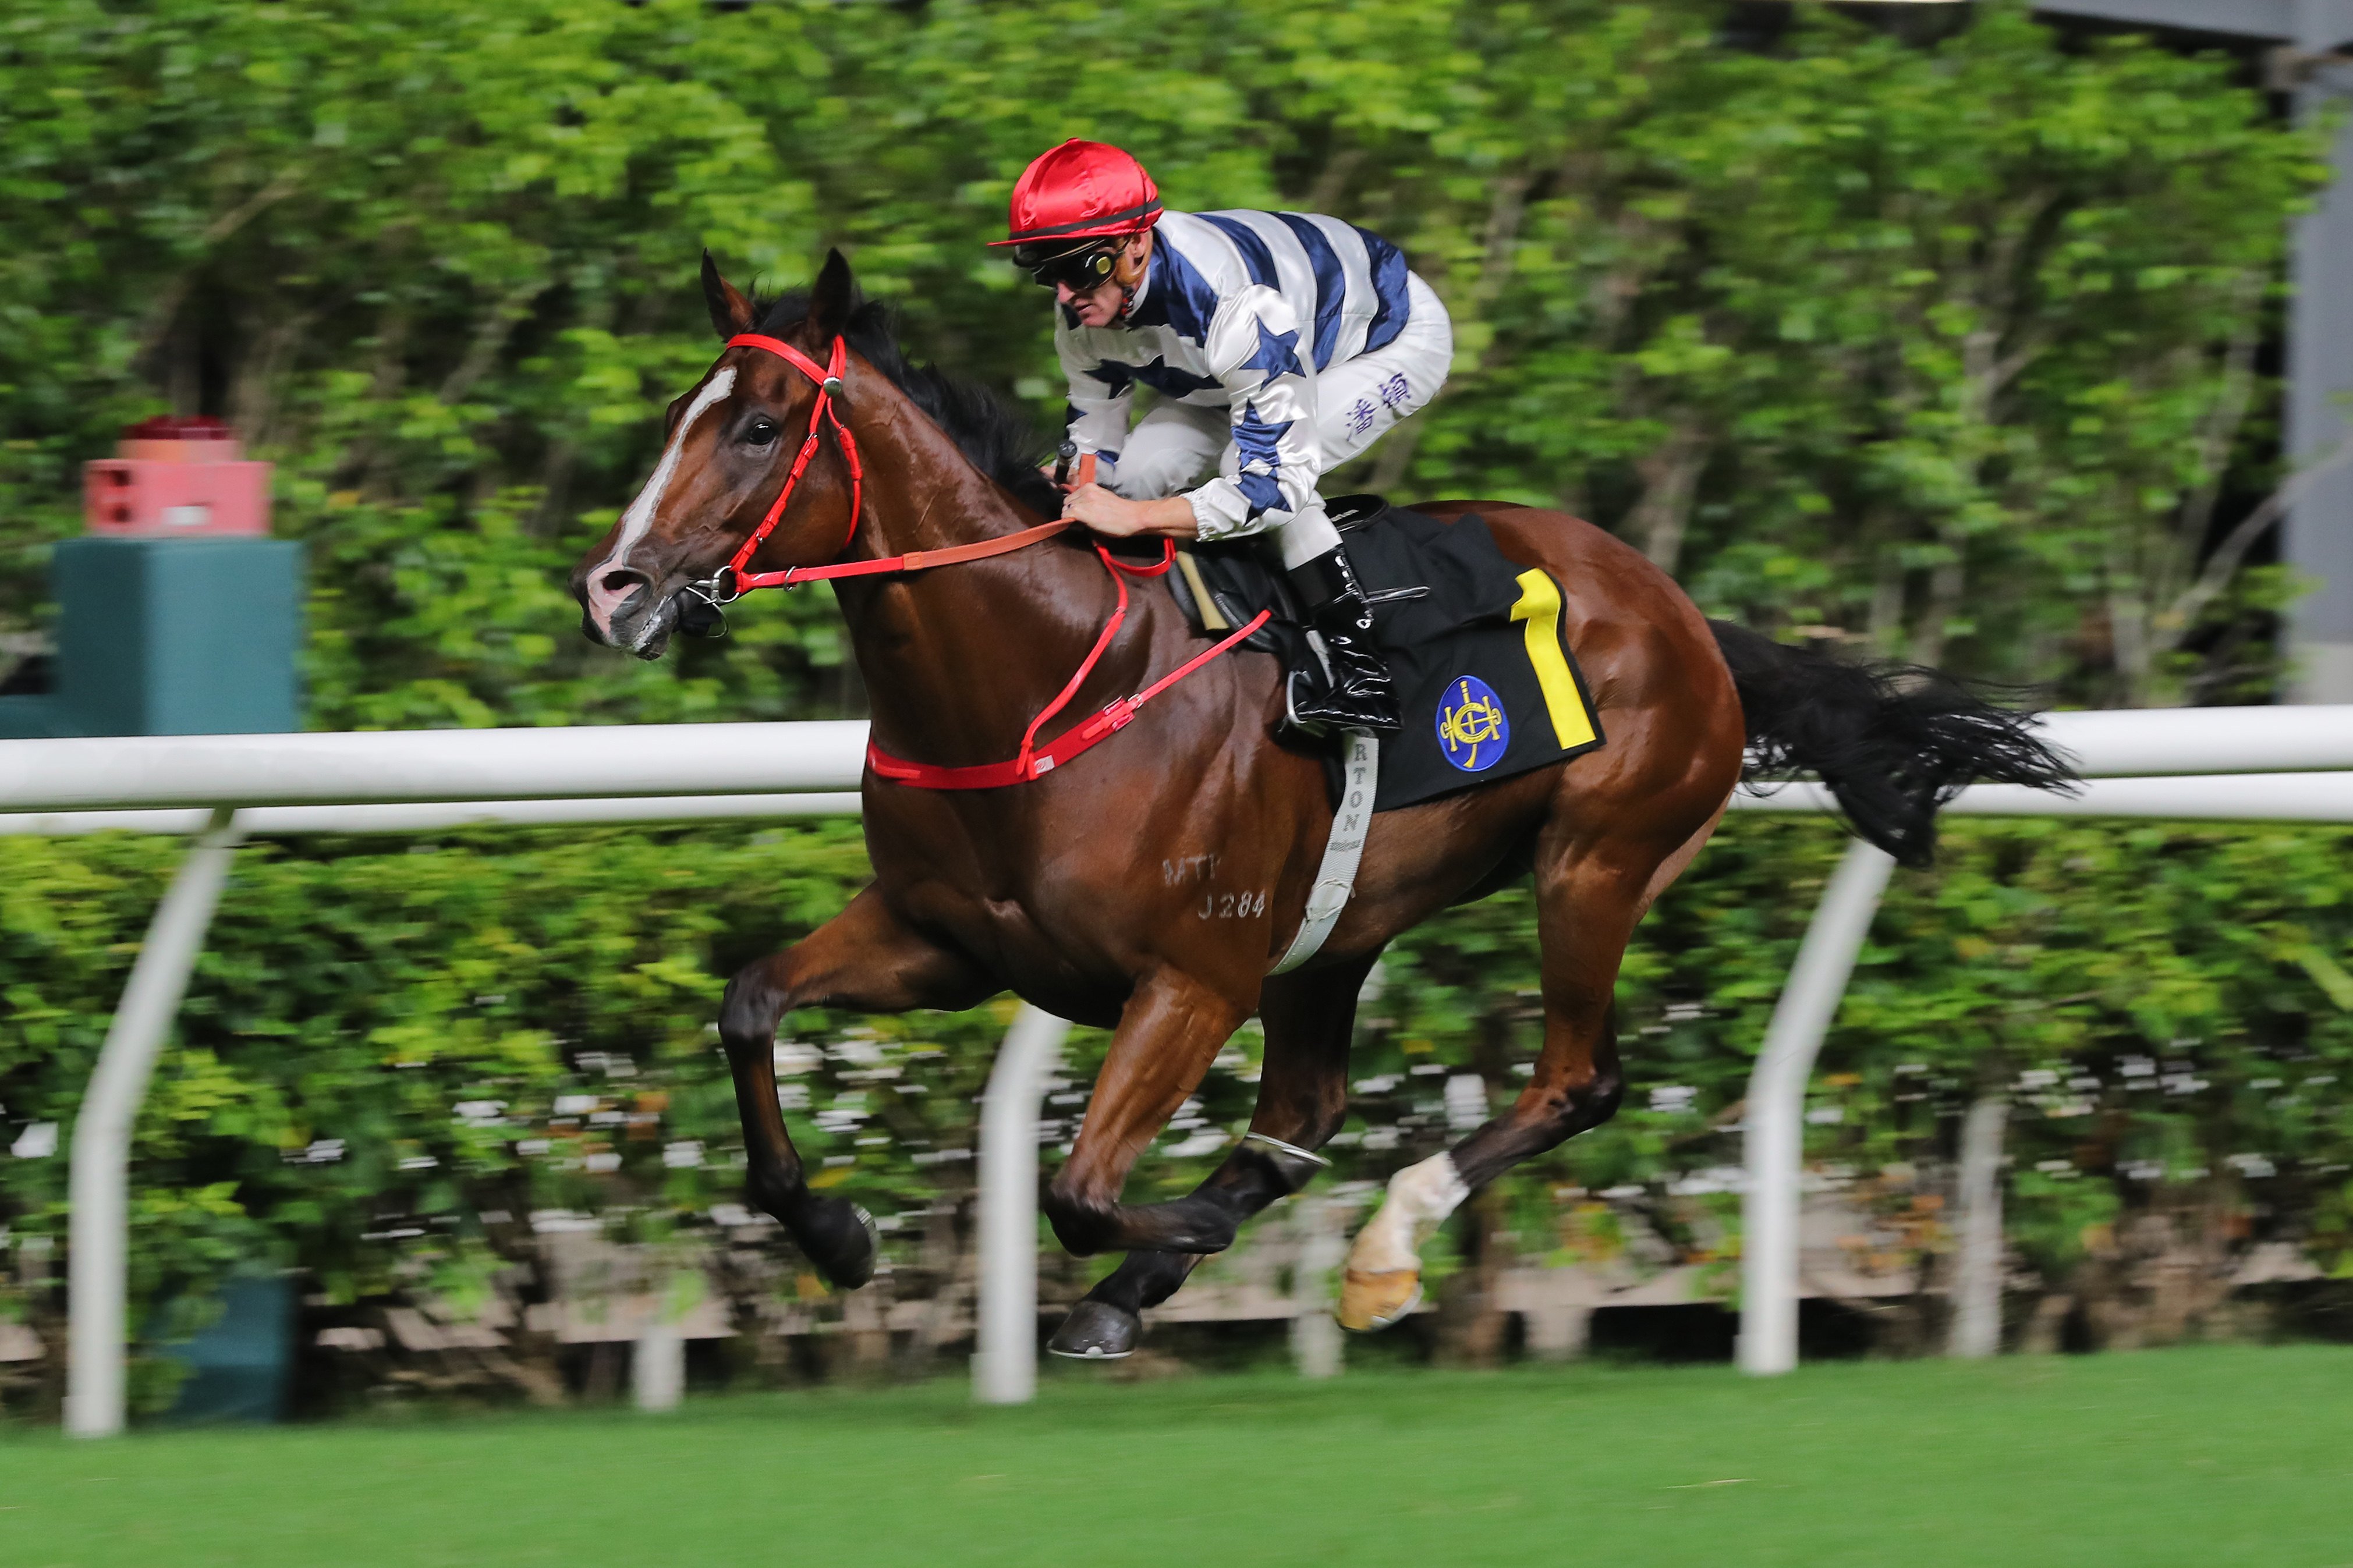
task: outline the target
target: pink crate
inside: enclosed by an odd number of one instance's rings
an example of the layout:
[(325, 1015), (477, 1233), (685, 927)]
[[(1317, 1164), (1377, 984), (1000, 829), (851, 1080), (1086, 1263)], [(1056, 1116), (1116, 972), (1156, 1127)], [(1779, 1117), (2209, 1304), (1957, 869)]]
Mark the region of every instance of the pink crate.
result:
[(142, 457), (103, 459), (89, 463), (85, 469), (85, 518), (90, 533), (110, 536), (168, 536), (265, 535), (269, 532), (270, 464), (263, 461), (187, 461)]

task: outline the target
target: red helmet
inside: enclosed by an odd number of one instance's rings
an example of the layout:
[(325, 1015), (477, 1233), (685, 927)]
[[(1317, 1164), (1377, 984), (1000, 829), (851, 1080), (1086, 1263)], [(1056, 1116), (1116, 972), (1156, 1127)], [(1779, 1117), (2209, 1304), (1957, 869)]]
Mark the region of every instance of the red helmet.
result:
[(1072, 139), (1047, 152), (1032, 162), (1014, 185), (1009, 205), (1008, 237), (992, 246), (1031, 246), (1137, 233), (1154, 226), (1162, 210), (1156, 185), (1140, 163), (1124, 150), (1103, 143)]

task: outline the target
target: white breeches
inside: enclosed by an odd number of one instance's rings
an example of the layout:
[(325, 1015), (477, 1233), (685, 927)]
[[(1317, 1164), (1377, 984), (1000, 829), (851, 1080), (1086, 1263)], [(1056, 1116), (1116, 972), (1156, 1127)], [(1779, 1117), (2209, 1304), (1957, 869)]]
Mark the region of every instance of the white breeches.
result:
[[(1436, 295), (1418, 275), (1409, 278), (1409, 316), (1398, 336), (1381, 348), (1318, 373), (1314, 379), (1315, 423), (1324, 473), (1362, 454), (1394, 425), (1426, 405), (1442, 385), (1453, 355), (1451, 322)], [(1187, 492), (1219, 470), (1230, 479), (1239, 476), (1239, 456), (1232, 440), (1228, 409), (1163, 400), (1135, 425), (1107, 479), (1111, 489), (1129, 500), (1156, 500)], [(1296, 515), (1281, 528), (1283, 563), (1288, 569), (1338, 546), (1338, 533), (1320, 506)]]

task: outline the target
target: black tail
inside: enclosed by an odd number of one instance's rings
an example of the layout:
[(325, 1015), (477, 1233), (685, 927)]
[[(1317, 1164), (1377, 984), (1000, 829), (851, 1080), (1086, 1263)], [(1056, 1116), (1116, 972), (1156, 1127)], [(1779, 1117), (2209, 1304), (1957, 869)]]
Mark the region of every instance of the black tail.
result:
[(1745, 779), (1785, 778), (1799, 771), (1814, 773), (1831, 789), (1856, 833), (1907, 866), (1924, 866), (1933, 859), (1937, 810), (1972, 782), (2001, 782), (2072, 794), (2075, 776), (2063, 757), (2033, 734), (2027, 715), (1991, 705), (1942, 672), (1914, 666), (1859, 666), (1809, 649), (1787, 647), (1737, 625), (1710, 621), (1743, 706), (1751, 757)]

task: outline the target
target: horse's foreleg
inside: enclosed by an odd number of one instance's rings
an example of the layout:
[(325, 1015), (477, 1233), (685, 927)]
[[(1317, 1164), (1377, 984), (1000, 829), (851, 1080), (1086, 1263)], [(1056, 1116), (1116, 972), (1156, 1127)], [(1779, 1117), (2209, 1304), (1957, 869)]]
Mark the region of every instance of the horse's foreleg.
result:
[[(1346, 1069), (1357, 994), (1376, 954), (1345, 965), (1270, 980), (1260, 1001), (1267, 1044), (1250, 1132), (1298, 1149), (1317, 1150), (1339, 1130), (1346, 1115)], [(1077, 1304), (1049, 1343), (1054, 1353), (1090, 1359), (1124, 1357), (1141, 1339), (1141, 1312), (1176, 1293), (1205, 1255), (1184, 1251), (1134, 1250)], [(1230, 1214), (1237, 1226), (1275, 1202), (1303, 1188), (1319, 1167), (1316, 1163), (1253, 1138), (1239, 1144), (1192, 1195)]]
[(1419, 1246), (1472, 1190), (1517, 1163), (1607, 1120), (1619, 1105), (1624, 1087), (1614, 1041), (1614, 985), (1625, 947), (1644, 901), (1653, 865), (1610, 864), (1590, 857), (1547, 866), (1540, 856), (1536, 875), (1546, 1039), (1529, 1084), (1508, 1110), (1477, 1129), (1451, 1150), (1399, 1171), (1391, 1178), (1382, 1207), (1359, 1233), (1347, 1258), (1338, 1315), (1343, 1326), (1358, 1331), (1387, 1327), (1409, 1311), (1419, 1296)]
[(1047, 1189), (1043, 1206), (1059, 1239), (1074, 1256), (1140, 1248), (1191, 1253), (1216, 1253), (1230, 1244), (1236, 1221), (1227, 1209), (1198, 1194), (1161, 1205), (1121, 1205), (1117, 1198), (1136, 1160), (1202, 1079), (1210, 1061), (1247, 1014), (1248, 1007), (1189, 975), (1165, 970), (1140, 984), (1130, 998), (1092, 1094), (1072, 1154)]
[(871, 887), (859, 894), (843, 912), (785, 952), (745, 967), (730, 983), (723, 998), (720, 1024), (747, 1142), (746, 1198), (784, 1225), (817, 1269), (839, 1289), (856, 1289), (871, 1277), (877, 1249), (871, 1221), (860, 1206), (846, 1199), (811, 1192), (778, 1107), (773, 1050), (778, 1023), (794, 1007), (826, 1005), (869, 1012), (897, 1012), (918, 1006), (955, 1009), (971, 1005), (997, 988), (963, 959), (902, 926)]

